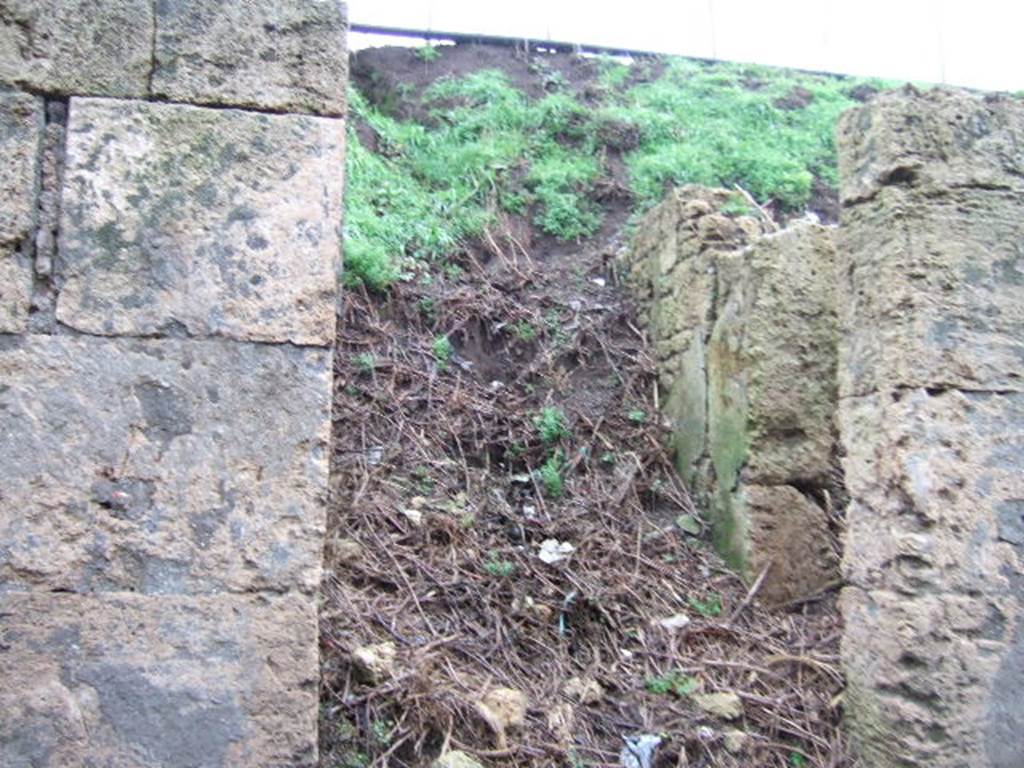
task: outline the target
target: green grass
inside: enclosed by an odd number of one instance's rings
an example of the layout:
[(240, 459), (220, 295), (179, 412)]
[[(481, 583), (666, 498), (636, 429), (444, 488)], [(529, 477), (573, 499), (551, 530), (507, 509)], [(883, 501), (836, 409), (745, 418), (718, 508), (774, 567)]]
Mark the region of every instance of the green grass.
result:
[(432, 352), (439, 370), (444, 370), (447, 368), (454, 351), (453, 346), (450, 341), (446, 336), (437, 336), (432, 343)]
[(552, 499), (560, 499), (564, 492), (564, 481), (563, 472), (565, 464), (564, 452), (560, 449), (556, 449), (541, 466), (539, 472), (545, 495)]
[[(839, 113), (857, 103), (847, 94), (861, 82), (752, 66), (671, 59), (655, 81), (628, 86), (632, 73), (653, 66), (646, 61), (628, 65), (609, 59), (599, 62), (598, 90), (602, 103), (583, 105), (577, 101), (554, 71), (544, 78), (552, 92), (534, 100), (514, 87), (502, 73), (486, 69), (459, 79), (440, 79), (423, 94), (422, 104), (431, 114), (432, 126), (397, 120), (368, 104), (358, 91), (351, 92), (345, 228), (345, 283), (380, 291), (426, 264), (439, 264), (495, 221), (501, 210), (530, 216), (540, 231), (571, 242), (592, 235), (601, 225), (601, 210), (592, 197), (593, 187), (609, 173), (602, 160), (606, 129), (611, 125), (635, 138), (624, 156), (637, 213), (659, 201), (671, 186), (690, 183), (744, 187), (760, 202), (776, 201), (784, 210), (796, 210), (807, 204), (815, 177), (834, 187), (837, 183), (833, 129)], [(811, 96), (803, 109), (783, 110), (774, 104), (799, 86)], [(374, 131), (377, 153), (364, 146), (355, 128), (357, 122)], [(436, 48), (419, 48), (417, 54), (426, 61), (441, 55)], [(745, 202), (737, 198), (735, 212), (746, 210)]]
[(570, 436), (566, 418), (563, 411), (558, 408), (547, 406), (542, 409), (538, 415), (534, 417), (534, 422), (543, 443), (549, 445)]

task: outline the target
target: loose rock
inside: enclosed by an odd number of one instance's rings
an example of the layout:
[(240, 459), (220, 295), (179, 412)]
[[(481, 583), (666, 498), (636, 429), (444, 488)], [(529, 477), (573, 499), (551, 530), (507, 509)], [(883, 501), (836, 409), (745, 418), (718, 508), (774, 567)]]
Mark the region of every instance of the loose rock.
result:
[(743, 713), (743, 707), (739, 696), (734, 693), (722, 692), (723, 693), (700, 694), (694, 695), (693, 699), (697, 706), (712, 716), (727, 720), (738, 719)]
[(372, 684), (378, 684), (393, 677), (397, 650), (395, 644), (389, 642), (358, 647), (352, 654), (352, 662), (357, 676), (365, 682)]

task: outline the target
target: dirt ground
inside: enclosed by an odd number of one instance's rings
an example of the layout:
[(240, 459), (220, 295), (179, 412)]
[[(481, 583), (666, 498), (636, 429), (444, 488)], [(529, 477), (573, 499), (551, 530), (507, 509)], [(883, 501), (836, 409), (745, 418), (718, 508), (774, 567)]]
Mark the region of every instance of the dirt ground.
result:
[[(667, 432), (659, 422), (653, 361), (614, 266), (631, 204), (624, 186), (614, 181), (593, 192), (606, 213), (601, 232), (578, 244), (538, 235), (527, 217), (507, 216), (449, 260), (459, 268), (399, 283), (384, 296), (348, 289), (341, 301), (337, 347), (332, 495), (322, 609), (321, 765), (329, 768), (429, 766), (441, 753), (459, 749), (487, 766), (619, 766), (624, 737), (650, 733), (662, 737), (652, 766), (847, 766), (840, 732), (842, 680), (837, 667), (839, 624), (831, 594), (769, 612), (707, 546), (703, 524), (663, 447)], [(407, 49), (365, 50), (353, 58), (353, 82), (373, 100), (390, 99), (396, 114), (417, 118), (416, 95), (437, 77), (485, 68), (503, 68), (515, 84), (534, 95), (545, 90), (524, 51), (458, 45), (429, 68)], [(594, 74), (593, 62), (566, 54), (544, 56), (584, 98)], [(564, 426), (546, 440), (539, 423), (544, 411), (564, 413)], [(447, 361), (439, 360), (436, 345), (442, 335), (453, 344)], [(552, 488), (543, 466), (553, 466), (564, 487)]]

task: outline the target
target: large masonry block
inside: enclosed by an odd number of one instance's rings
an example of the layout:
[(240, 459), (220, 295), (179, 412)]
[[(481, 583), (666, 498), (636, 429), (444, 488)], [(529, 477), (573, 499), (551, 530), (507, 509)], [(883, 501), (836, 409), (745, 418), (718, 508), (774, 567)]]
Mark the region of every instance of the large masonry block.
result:
[(842, 304), (844, 363), (839, 375), (842, 394), (863, 395), (894, 385), (1024, 390), (1024, 219), (1021, 215), (1021, 192), (959, 188), (939, 197), (926, 197), (902, 187), (886, 187), (869, 200), (847, 208), (840, 233), (841, 273), (849, 275), (849, 300)]
[(227, 3), (220, 0), (162, 0), (156, 4), (155, 68), (152, 83), (154, 95), (177, 101), (340, 116), (344, 115), (347, 77), (346, 26), (343, 3), (338, 0), (306, 0), (286, 3), (279, 0), (249, 0)]
[(0, 591), (28, 588), (178, 594), (257, 590), (313, 592), (319, 584), (329, 436), (330, 352), (320, 349), (189, 340), (108, 340), (91, 337), (31, 336), (6, 338), (0, 351), (0, 464), (5, 472), (0, 493)]
[(849, 583), (841, 598), (845, 629), (841, 655), (847, 679), (847, 726), (864, 764), (879, 768), (927, 765), (936, 768), (1014, 768), (1024, 754), (1024, 388), (1024, 269), (1021, 172), (1024, 147), (1024, 104), (939, 90), (924, 96), (909, 90), (885, 95), (843, 117), (839, 131), (841, 164), (845, 171), (840, 281), (840, 420), (849, 503), (844, 571)]
[(124, 594), (98, 597), (55, 593), (0, 593), (0, 763), (7, 768), (62, 768), (94, 766), (117, 768), (311, 768), (316, 765), (316, 721), (318, 701), (318, 668), (315, 607), (308, 599), (291, 596), (222, 595), (199, 598), (150, 597)]
[(869, 107), (852, 110), (842, 118), (837, 128), (837, 140), (845, 148), (839, 157), (841, 201), (848, 205), (869, 199), (885, 187), (895, 186), (931, 193), (962, 187), (990, 190), (1024, 190), (1024, 128), (1020, 121), (1020, 101), (1007, 95), (992, 94), (977, 98), (964, 98), (962, 94), (941, 89), (921, 93), (908, 86), (900, 91), (890, 91), (872, 101)]
[(105, 335), (215, 335), (247, 340), (329, 345), (333, 340), (342, 192), (344, 126), (341, 121), (318, 117), (269, 115), (183, 106), (73, 98), (69, 122), (57, 274), (62, 284), (56, 318), (76, 330)]
[(30, 237), (36, 216), (38, 197), (39, 160), (44, 120), (42, 99), (25, 94), (0, 92), (0, 333), (22, 332), (26, 329), (32, 284), (32, 273), (29, 255)]
[(642, 305), (643, 318), (656, 352), (665, 413), (673, 424), (677, 465), (701, 505), (707, 509), (717, 549), (750, 580), (768, 567), (761, 595), (781, 602), (808, 594), (837, 579), (837, 557), (829, 521), (830, 492), (835, 492), (834, 471), (837, 334), (833, 286), (836, 256), (831, 229), (808, 224), (770, 235), (754, 218), (726, 215), (721, 209), (735, 197), (729, 191), (686, 186), (649, 213), (627, 258), (628, 278)]
[(152, 57), (154, 19), (153, 0), (48, 0), (0, 0), (0, 82), (49, 93), (102, 95), (122, 97), (146, 96)]

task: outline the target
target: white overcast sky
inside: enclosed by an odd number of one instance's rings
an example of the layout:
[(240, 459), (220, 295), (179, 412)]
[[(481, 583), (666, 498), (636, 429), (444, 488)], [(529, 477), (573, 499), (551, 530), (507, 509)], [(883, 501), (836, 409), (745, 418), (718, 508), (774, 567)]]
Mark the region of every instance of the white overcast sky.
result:
[[(556, 40), (835, 72), (952, 84), (998, 90), (1024, 90), (1024, 0), (660, 0), (630, 0), (623, 2), (536, 0), (497, 3), (484, 0), (348, 0), (351, 23)], [(364, 47), (367, 42), (353, 35), (353, 47)]]

